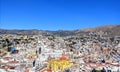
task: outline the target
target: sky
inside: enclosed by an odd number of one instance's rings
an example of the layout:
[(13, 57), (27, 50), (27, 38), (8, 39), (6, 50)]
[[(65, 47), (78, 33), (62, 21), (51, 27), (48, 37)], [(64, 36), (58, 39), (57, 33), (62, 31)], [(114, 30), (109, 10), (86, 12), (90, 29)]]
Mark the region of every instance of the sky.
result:
[(49, 30), (72, 30), (79, 29), (96, 27), (106, 25), (113, 25), (120, 24), (120, 0), (0, 0), (0, 28), (5, 29), (30, 29)]

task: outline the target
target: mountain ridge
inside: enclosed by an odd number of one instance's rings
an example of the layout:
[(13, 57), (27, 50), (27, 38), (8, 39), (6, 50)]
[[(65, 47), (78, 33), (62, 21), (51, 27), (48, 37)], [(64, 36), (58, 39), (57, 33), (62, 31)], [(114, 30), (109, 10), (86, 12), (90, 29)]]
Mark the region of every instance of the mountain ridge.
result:
[(0, 34), (13, 34), (28, 35), (33, 35), (46, 34), (50, 34), (60, 36), (68, 36), (82, 34), (86, 33), (93, 32), (101, 31), (110, 33), (111, 36), (118, 35), (120, 35), (120, 24), (116, 25), (112, 25), (106, 26), (101, 26), (93, 28), (78, 29), (76, 30), (58, 30), (56, 31), (42, 30), (33, 29), (29, 30), (19, 30), (15, 29), (11, 30), (7, 29), (0, 29)]

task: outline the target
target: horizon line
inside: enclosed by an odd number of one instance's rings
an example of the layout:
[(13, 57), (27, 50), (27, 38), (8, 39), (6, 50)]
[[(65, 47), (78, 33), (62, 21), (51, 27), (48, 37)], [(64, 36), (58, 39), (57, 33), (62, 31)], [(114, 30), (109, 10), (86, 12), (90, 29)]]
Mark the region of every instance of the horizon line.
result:
[(95, 28), (107, 26), (115, 26), (120, 25), (119, 23), (117, 24), (111, 24), (113, 25), (109, 24), (106, 24), (98, 26), (92, 27), (83, 28), (75, 29), (62, 29), (52, 30), (48, 30), (44, 29), (46, 30), (42, 29), (33, 29), (35, 28), (31, 29), (17, 29), (5, 28), (0, 28), (0, 30), (32, 30), (45, 31), (70, 31), (79, 30), (91, 28)]

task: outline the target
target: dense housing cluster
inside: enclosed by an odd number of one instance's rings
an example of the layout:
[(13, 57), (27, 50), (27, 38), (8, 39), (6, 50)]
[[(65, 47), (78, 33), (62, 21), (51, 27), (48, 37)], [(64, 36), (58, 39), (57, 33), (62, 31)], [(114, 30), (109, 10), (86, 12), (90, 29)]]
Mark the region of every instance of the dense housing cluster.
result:
[(51, 72), (120, 72), (120, 67), (119, 69), (120, 63), (120, 36), (110, 37), (107, 32), (100, 31), (98, 32), (90, 32), (86, 34), (77, 35), (62, 37), (57, 36), (49, 34), (39, 35), (22, 35), (8, 34), (4, 34), (0, 35), (0, 72), (46, 72), (44, 71)]

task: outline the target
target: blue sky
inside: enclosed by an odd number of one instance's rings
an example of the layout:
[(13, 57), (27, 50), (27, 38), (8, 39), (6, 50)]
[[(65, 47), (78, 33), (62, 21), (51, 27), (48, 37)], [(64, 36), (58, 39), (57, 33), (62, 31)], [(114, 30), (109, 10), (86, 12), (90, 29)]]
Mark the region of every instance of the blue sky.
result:
[(30, 29), (49, 30), (71, 30), (78, 29), (95, 27), (103, 25), (111, 25), (120, 24), (120, 0), (0, 0), (0, 28), (7, 29)]

